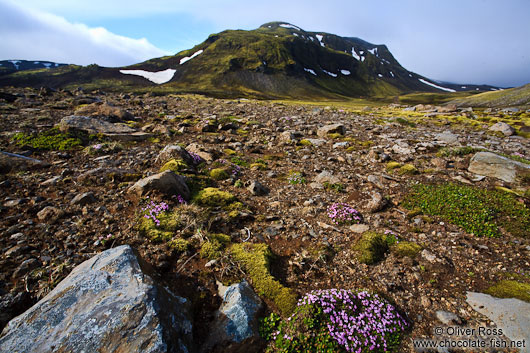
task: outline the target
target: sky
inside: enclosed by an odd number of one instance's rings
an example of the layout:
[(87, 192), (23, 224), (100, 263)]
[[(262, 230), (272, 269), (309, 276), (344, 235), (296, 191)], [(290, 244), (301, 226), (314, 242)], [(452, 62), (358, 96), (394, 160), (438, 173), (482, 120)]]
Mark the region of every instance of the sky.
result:
[(254, 29), (267, 22), (284, 21), (298, 26), (308, 31), (333, 33), (342, 36), (357, 37), (375, 44), (385, 44), (404, 68), (435, 80), (458, 83), (487, 84), (504, 87), (519, 86), (530, 82), (530, 0), (353, 0), (301, 1), (271, 0), (267, 1), (219, 0), (31, 0), (0, 0), (0, 60), (15, 59), (42, 60), (83, 65), (95, 63), (102, 66), (126, 66), (156, 57), (175, 54), (202, 42), (211, 34), (228, 29)]

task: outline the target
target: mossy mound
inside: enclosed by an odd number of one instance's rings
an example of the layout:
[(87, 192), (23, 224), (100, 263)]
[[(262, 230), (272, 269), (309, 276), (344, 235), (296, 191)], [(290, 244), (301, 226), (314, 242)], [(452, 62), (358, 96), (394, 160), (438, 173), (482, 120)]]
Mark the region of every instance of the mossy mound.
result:
[(386, 164), (386, 169), (387, 171), (391, 171), (397, 168), (401, 167), (401, 164), (397, 162), (393, 161), (391, 161)]
[(178, 210), (171, 212), (165, 212), (156, 216), (159, 221), (159, 225), (155, 224), (152, 218), (147, 218), (143, 215), (139, 218), (138, 223), (138, 229), (142, 235), (146, 236), (154, 241), (168, 241), (172, 239), (175, 234), (176, 230), (180, 228), (182, 225), (179, 215)]
[(168, 242), (168, 244), (171, 248), (175, 249), (180, 252), (184, 252), (188, 250), (190, 246), (190, 245), (189, 241), (185, 239), (177, 238), (178, 239), (174, 239)]
[(306, 146), (311, 146), (314, 144), (310, 143), (312, 142), (306, 139), (303, 139), (299, 141), (299, 145)]
[(296, 294), (288, 288), (285, 287), (272, 276), (269, 271), (269, 262), (272, 254), (269, 248), (266, 244), (261, 243), (259, 244), (235, 244), (230, 248), (230, 252), (235, 261), (241, 264), (245, 273), (249, 276), (257, 293), (273, 301), (283, 316), (287, 316), (291, 314), (296, 306)]
[(410, 164), (406, 164), (402, 166), (401, 166), (398, 171), (398, 174), (403, 175), (411, 175), (418, 174), (418, 170), (417, 169), (414, 165)]
[(415, 258), (419, 253), (422, 249), (422, 248), (419, 244), (412, 242), (404, 241), (400, 241), (392, 246), (392, 252), (394, 252), (397, 256), (402, 257), (406, 257)]
[(201, 257), (210, 259), (211, 260), (219, 258), (222, 254), (222, 252), (226, 245), (230, 243), (231, 239), (230, 236), (224, 234), (218, 233), (207, 234), (207, 241), (202, 244), (200, 252)]
[(70, 133), (62, 133), (56, 128), (54, 128), (49, 130), (35, 134), (26, 134), (22, 132), (16, 133), (13, 135), (12, 139), (18, 146), (29, 146), (36, 149), (47, 150), (71, 150), (77, 148), (83, 144), (83, 141), (78, 137)]
[(523, 283), (511, 280), (503, 280), (492, 286), (485, 291), (486, 293), (496, 297), (503, 298), (516, 298), (530, 303), (530, 284), (526, 283)]
[(236, 200), (235, 196), (230, 193), (225, 191), (221, 191), (220, 189), (212, 187), (208, 187), (200, 191), (194, 199), (194, 200), (198, 205), (211, 207), (224, 206), (228, 205)]
[(230, 176), (228, 172), (225, 168), (215, 168), (210, 171), (210, 177), (215, 180), (224, 180), (229, 178)]
[(376, 263), (380, 261), (384, 258), (384, 254), (388, 251), (389, 247), (385, 235), (379, 233), (373, 232), (364, 232), (354, 248), (357, 252), (357, 258), (359, 262), (370, 265)]
[(462, 227), (466, 232), (481, 236), (497, 237), (501, 235), (500, 226), (515, 236), (526, 237), (530, 236), (530, 210), (512, 194), (496, 190), (489, 190), (449, 183), (433, 185), (421, 184), (414, 186), (402, 204), (405, 208), (413, 210), (418, 209), (425, 214), (433, 216), (438, 216), (448, 222)]
[(250, 168), (253, 170), (267, 170), (268, 168), (267, 164), (263, 162), (262, 162), (251, 163)]
[(160, 172), (167, 171), (165, 170), (170, 170), (176, 173), (180, 173), (179, 172), (188, 168), (188, 165), (181, 159), (172, 159), (166, 163), (160, 168)]

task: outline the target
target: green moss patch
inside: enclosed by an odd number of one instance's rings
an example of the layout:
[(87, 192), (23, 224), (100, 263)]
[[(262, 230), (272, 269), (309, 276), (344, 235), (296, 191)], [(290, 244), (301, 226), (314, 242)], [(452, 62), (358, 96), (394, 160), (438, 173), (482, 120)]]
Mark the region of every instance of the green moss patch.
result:
[(215, 180), (224, 180), (229, 178), (230, 176), (228, 172), (225, 168), (215, 168), (210, 171), (210, 177)]
[(503, 280), (492, 286), (486, 290), (486, 293), (496, 297), (503, 298), (516, 298), (530, 303), (530, 284), (526, 283), (523, 283), (511, 280)]
[(364, 232), (354, 248), (357, 253), (357, 258), (359, 262), (370, 265), (376, 263), (380, 261), (384, 258), (384, 254), (389, 250), (388, 242), (386, 240), (386, 236), (382, 234), (374, 232)]
[(466, 146), (462, 147), (457, 147), (453, 148), (445, 147), (441, 148), (437, 153), (437, 156), (441, 157), (445, 157), (462, 156), (470, 154), (481, 151), (483, 151), (483, 149), (471, 147), (469, 146)]
[(400, 168), (401, 166), (401, 164), (397, 162), (393, 161), (391, 161), (386, 164), (386, 169), (387, 171), (391, 171), (397, 168)]
[(415, 258), (419, 253), (422, 249), (422, 248), (419, 244), (412, 242), (405, 241), (401, 241), (397, 243), (395, 243), (392, 247), (392, 252), (394, 252), (397, 256), (402, 257), (406, 257)]
[(285, 287), (270, 274), (269, 267), (269, 262), (272, 254), (269, 248), (266, 244), (261, 243), (259, 244), (235, 244), (230, 248), (230, 252), (235, 261), (241, 264), (244, 271), (250, 278), (254, 287), (258, 294), (270, 299), (278, 308), (282, 315), (287, 316), (291, 314), (296, 306), (296, 294), (288, 288)]
[(16, 133), (13, 135), (12, 139), (18, 146), (29, 146), (36, 149), (47, 150), (71, 150), (77, 148), (83, 144), (82, 140), (77, 136), (70, 133), (61, 133), (58, 129), (54, 128), (49, 130), (35, 134), (26, 134), (22, 132)]
[(142, 235), (146, 236), (154, 241), (169, 241), (174, 237), (176, 230), (183, 226), (182, 225), (179, 215), (178, 210), (171, 212), (164, 212), (158, 215), (157, 218), (160, 222), (158, 225), (150, 218), (145, 218), (144, 215), (141, 215), (138, 221), (138, 229)]
[(446, 221), (462, 227), (466, 232), (481, 236), (496, 237), (502, 235), (498, 227), (502, 227), (507, 231), (516, 236), (526, 237), (530, 235), (530, 210), (512, 194), (496, 190), (488, 190), (467, 186), (448, 183), (435, 185), (421, 184), (414, 186), (403, 202), (404, 207), (411, 210), (418, 209), (424, 213), (433, 216), (438, 216)]
[(172, 159), (166, 163), (161, 167), (160, 172), (167, 171), (165, 170), (170, 170), (176, 173), (180, 173), (179, 172), (188, 168), (188, 166), (183, 160), (179, 159)]
[(231, 239), (230, 236), (224, 234), (218, 233), (207, 234), (207, 241), (202, 244), (200, 252), (201, 257), (210, 259), (211, 260), (219, 258), (222, 254), (222, 252), (226, 245), (230, 243)]
[(398, 171), (398, 174), (403, 175), (413, 175), (418, 173), (418, 171), (416, 167), (414, 165), (410, 164), (406, 164), (402, 166), (401, 166)]
[(235, 196), (230, 193), (225, 191), (221, 191), (219, 188), (208, 187), (198, 192), (198, 193), (194, 200), (198, 205), (211, 207), (222, 206), (226, 206), (228, 205), (236, 200)]

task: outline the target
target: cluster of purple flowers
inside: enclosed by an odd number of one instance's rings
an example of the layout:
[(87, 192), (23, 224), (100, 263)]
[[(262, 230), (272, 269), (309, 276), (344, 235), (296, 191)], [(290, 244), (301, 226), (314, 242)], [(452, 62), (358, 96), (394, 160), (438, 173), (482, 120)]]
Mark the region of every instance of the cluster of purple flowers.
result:
[(382, 299), (377, 294), (373, 295), (365, 291), (357, 293), (342, 289), (329, 289), (325, 290), (316, 290), (307, 294), (298, 302), (298, 306), (309, 305), (317, 305), (321, 307), (328, 320), (327, 327), (332, 338), (348, 352), (374, 351), (389, 351), (392, 338), (399, 334), (407, 328), (407, 322), (399, 314), (393, 306)]
[(91, 147), (95, 150), (100, 150), (102, 148), (102, 144), (96, 144)]
[(177, 195), (176, 196), (177, 201), (181, 204), (187, 204), (186, 200), (179, 194)]
[(351, 206), (345, 203), (334, 203), (327, 208), (327, 213), (332, 222), (339, 225), (342, 224), (352, 224), (360, 222), (362, 219), (360, 213)]
[(159, 215), (169, 209), (169, 205), (168, 204), (164, 202), (156, 203), (152, 200), (146, 207), (142, 208), (142, 212), (145, 212), (144, 217), (144, 218), (148, 219), (152, 219), (154, 223), (158, 226), (160, 225), (160, 221), (158, 218)]
[(306, 181), (301, 172), (292, 172), (287, 179), (289, 184), (295, 185), (298, 184), (305, 184)]
[(202, 158), (197, 154), (193, 152), (188, 152), (189, 154), (192, 158), (195, 164), (199, 164), (202, 160)]
[(385, 234), (387, 238), (387, 242), (389, 242), (389, 245), (396, 243), (399, 243), (399, 238), (398, 234), (394, 232), (391, 230), (385, 230), (384, 234)]

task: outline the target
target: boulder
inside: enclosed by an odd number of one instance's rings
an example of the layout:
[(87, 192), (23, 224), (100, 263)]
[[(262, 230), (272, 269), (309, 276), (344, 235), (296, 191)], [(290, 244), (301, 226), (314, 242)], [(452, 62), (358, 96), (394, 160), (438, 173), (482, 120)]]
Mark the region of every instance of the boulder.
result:
[(177, 195), (181, 195), (184, 199), (189, 200), (190, 196), (190, 192), (183, 176), (175, 174), (173, 171), (168, 170), (137, 181), (134, 185), (129, 188), (128, 192), (137, 196), (140, 197), (151, 191), (155, 191), (160, 192), (169, 196)]
[(85, 193), (81, 193), (76, 195), (71, 201), (71, 205), (78, 205), (82, 206), (96, 202), (97, 200), (93, 193), (91, 192), (87, 192)]
[[(259, 340), (258, 319), (258, 314), (262, 307), (262, 301), (253, 290), (249, 284), (245, 281), (223, 288), (220, 294), (223, 298), (223, 302), (215, 317), (210, 336), (207, 341), (202, 351), (211, 351), (212, 347), (223, 345), (223, 351), (238, 351), (243, 352), (243, 346), (248, 345), (248, 351), (254, 351), (256, 340)], [(233, 347), (227, 348), (231, 345), (238, 348)]]
[(166, 145), (158, 155), (155, 162), (162, 164), (167, 162), (172, 159), (180, 159), (184, 161), (188, 166), (192, 166), (196, 164), (192, 156), (185, 149), (180, 146), (176, 145)]
[(86, 116), (72, 115), (63, 118), (59, 123), (59, 128), (61, 131), (76, 130), (84, 131), (88, 133), (118, 134), (129, 133), (135, 132), (136, 131), (124, 124), (115, 124), (99, 119)]
[(450, 131), (444, 131), (444, 132), (436, 134), (435, 139), (439, 142), (444, 143), (442, 144), (454, 145), (459, 143), (458, 139), (459, 135), (455, 134)]
[(259, 182), (260, 181), (253, 181), (248, 187), (247, 189), (254, 195), (259, 196), (263, 196), (269, 194), (270, 190)]
[(192, 341), (192, 325), (189, 318), (189, 304), (187, 300), (176, 296), (153, 281), (148, 265), (140, 259), (130, 246), (125, 245), (102, 252), (78, 266), (45, 297), (24, 313), (10, 321), (0, 336), (0, 352), (173, 352), (195, 352)]
[(81, 107), (76, 110), (75, 113), (77, 115), (89, 116), (110, 118), (111, 119), (120, 121), (125, 120), (130, 120), (134, 117), (132, 114), (118, 107), (113, 106), (106, 104), (93, 103)]
[(342, 135), (346, 134), (345, 133), (345, 128), (343, 124), (337, 123), (338, 124), (333, 124), (324, 126), (319, 128), (317, 131), (317, 135), (321, 137), (325, 137), (329, 134), (334, 133), (338, 133)]
[(502, 133), (506, 136), (511, 136), (515, 134), (515, 129), (511, 126), (506, 123), (502, 122), (497, 122), (488, 129), (491, 131), (497, 131)]
[(526, 347), (522, 348), (520, 352), (530, 353), (530, 347), (527, 342), (530, 342), (530, 303), (525, 302), (518, 299), (511, 298), (507, 299), (496, 298), (486, 294), (473, 292), (467, 292), (467, 303), (476, 311), (486, 316), (496, 324), (497, 328), (502, 329), (503, 334), (511, 340), (520, 342), (526, 340)]
[(327, 183), (332, 184), (336, 184), (340, 183), (340, 179), (332, 174), (331, 172), (327, 171), (323, 171), (315, 177), (315, 182), (322, 184)]
[(519, 175), (530, 172), (530, 165), (526, 164), (489, 152), (477, 152), (472, 158), (468, 167), (468, 171), (475, 174), (492, 177), (508, 182), (515, 182)]

